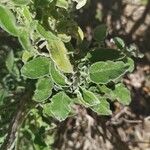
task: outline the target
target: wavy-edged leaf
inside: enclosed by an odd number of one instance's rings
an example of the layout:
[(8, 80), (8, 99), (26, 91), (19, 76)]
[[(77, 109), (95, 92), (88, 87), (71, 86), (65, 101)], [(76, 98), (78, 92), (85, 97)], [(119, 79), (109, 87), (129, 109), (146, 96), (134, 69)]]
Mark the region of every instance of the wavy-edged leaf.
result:
[(44, 113), (49, 116), (53, 116), (54, 117), (60, 121), (62, 121), (66, 119), (69, 115), (69, 114), (71, 111), (71, 100), (64, 92), (60, 92), (58, 93), (52, 97), (51, 102), (52, 103), (46, 104), (45, 105), (43, 109)]
[(50, 73), (52, 78), (55, 83), (61, 86), (65, 86), (66, 85), (66, 81), (67, 79), (56, 67), (52, 62), (50, 69)]
[(99, 62), (95, 63), (92, 65), (91, 66), (89, 70), (91, 82), (92, 80), (94, 83), (105, 84), (118, 78), (125, 74), (128, 69), (129, 66), (123, 62), (121, 61), (116, 62), (110, 61), (106, 61), (108, 62)]
[(33, 100), (37, 101), (38, 102), (42, 102), (46, 100), (50, 97), (52, 93), (53, 83), (51, 78), (49, 77), (44, 77), (46, 78), (42, 78), (38, 79), (38, 81), (36, 85), (36, 89), (34, 93)]
[(110, 105), (107, 101), (106, 98), (101, 98), (100, 100), (100, 104), (93, 106), (91, 108), (93, 111), (100, 115), (111, 115), (112, 113), (110, 109)]
[(44, 76), (49, 74), (49, 71), (50, 59), (45, 57), (39, 57), (35, 58), (28, 62), (22, 67), (21, 71), (22, 75), (28, 78), (32, 79), (36, 79)]
[(95, 105), (100, 103), (99, 99), (94, 93), (90, 91), (85, 89), (86, 88), (81, 88), (82, 92), (81, 91), (82, 96), (82, 100), (83, 104), (87, 105), (88, 107), (91, 106)]
[(19, 32), (18, 27), (17, 27), (15, 18), (13, 14), (7, 7), (0, 5), (0, 27), (11, 35), (16, 36), (18, 36)]

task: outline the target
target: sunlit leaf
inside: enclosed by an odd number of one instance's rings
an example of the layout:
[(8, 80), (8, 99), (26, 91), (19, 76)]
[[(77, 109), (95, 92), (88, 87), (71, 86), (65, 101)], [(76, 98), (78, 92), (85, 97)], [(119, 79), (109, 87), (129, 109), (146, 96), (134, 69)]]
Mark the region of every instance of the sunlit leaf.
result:
[(76, 9), (79, 9), (83, 7), (87, 2), (87, 0), (72, 0), (76, 2), (77, 2)]
[(79, 26), (78, 28), (78, 35), (80, 40), (83, 41), (84, 37), (84, 34), (81, 28)]
[(66, 73), (71, 73), (73, 72), (73, 68), (71, 64), (68, 56), (68, 52), (63, 42), (56, 36), (51, 32), (50, 31), (46, 31), (41, 25), (38, 25), (37, 28), (38, 32), (46, 39), (48, 43), (48, 47), (50, 54), (50, 55), (52, 59), (55, 63), (59, 69)]
[(68, 53), (66, 48), (64, 44), (61, 40), (52, 40), (48, 41), (48, 46), (50, 54), (50, 55), (52, 59), (55, 63), (59, 69), (66, 73), (71, 73), (73, 72), (73, 68), (71, 64), (67, 53)]

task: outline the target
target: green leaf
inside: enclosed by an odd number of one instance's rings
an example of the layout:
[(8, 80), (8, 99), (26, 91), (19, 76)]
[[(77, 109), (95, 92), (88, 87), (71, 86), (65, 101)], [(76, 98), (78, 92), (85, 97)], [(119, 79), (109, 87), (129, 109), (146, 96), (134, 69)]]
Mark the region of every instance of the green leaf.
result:
[(98, 41), (99, 42), (103, 41), (107, 34), (107, 29), (106, 25), (102, 24), (102, 25), (97, 26), (94, 31), (94, 39)]
[(83, 103), (85, 103), (85, 105), (89, 106), (87, 107), (95, 105), (100, 103), (99, 99), (94, 93), (83, 88), (81, 88), (82, 92)]
[(31, 43), (30, 36), (28, 32), (24, 30), (23, 30), (19, 36), (18, 38), (20, 43), (22, 46), (24, 50), (31, 51), (34, 49)]
[(131, 102), (131, 96), (130, 91), (123, 85), (125, 84), (120, 83), (116, 85), (115, 84), (115, 89), (113, 89), (113, 90), (109, 88), (104, 85), (99, 87), (101, 92), (105, 93), (104, 97), (108, 98), (113, 101), (117, 100), (122, 103), (122, 104), (127, 105)]
[(22, 61), (25, 63), (34, 55), (30, 52), (25, 50), (26, 51), (23, 51), (22, 57)]
[(45, 57), (39, 57), (35, 58), (32, 60), (28, 62), (22, 67), (21, 71), (22, 75), (28, 78), (32, 79), (36, 79), (44, 76), (49, 74), (49, 71), (50, 59), (49, 59)]
[(73, 72), (73, 68), (71, 64), (68, 56), (68, 52), (63, 42), (51, 32), (50, 31), (46, 31), (40, 24), (38, 24), (37, 29), (40, 34), (46, 39), (48, 43), (48, 47), (50, 54), (50, 55), (52, 59), (55, 63), (59, 69), (66, 73), (71, 73)]
[(13, 14), (7, 7), (0, 5), (0, 27), (11, 35), (16, 36), (18, 36), (19, 33), (18, 28), (16, 24), (16, 22), (15, 18)]
[(95, 49), (92, 51), (88, 53), (88, 55), (90, 62), (93, 62), (94, 63), (98, 61), (103, 61), (112, 60), (110, 61), (115, 60), (122, 58), (123, 57), (118, 50), (114, 49), (106, 48), (98, 48), (96, 49)]
[(92, 65), (91, 66), (89, 70), (91, 82), (92, 80), (95, 83), (103, 84), (107, 84), (107, 83), (116, 79), (125, 74), (128, 68), (128, 65), (124, 63), (121, 61), (116, 62), (110, 61), (106, 61), (108, 62), (99, 62), (95, 63)]
[(83, 41), (84, 37), (84, 34), (81, 28), (78, 26), (78, 32), (77, 30), (78, 34), (78, 37), (80, 41)]
[(50, 31), (46, 31), (43, 26), (38, 23), (37, 24), (36, 29), (40, 35), (41, 34), (46, 40), (50, 41), (53, 40), (59, 40), (59, 38), (51, 32)]
[(125, 105), (129, 105), (131, 101), (131, 97), (130, 92), (124, 85), (125, 84), (119, 83), (121, 84), (117, 84), (115, 87), (115, 90), (113, 90), (113, 94), (116, 99), (120, 102)]
[(127, 59), (127, 63), (129, 66), (128, 70), (129, 72), (133, 72), (133, 71), (135, 67), (133, 59), (132, 59), (128, 57)]
[(50, 97), (52, 93), (53, 83), (51, 78), (49, 77), (44, 77), (46, 78), (42, 78), (38, 79), (38, 81), (36, 85), (36, 89), (34, 93), (33, 100), (37, 101), (38, 102), (42, 102), (46, 100)]
[(50, 69), (50, 73), (52, 78), (55, 83), (61, 86), (65, 86), (66, 85), (66, 81), (67, 79), (56, 67), (52, 62)]
[(6, 62), (6, 66), (9, 72), (12, 72), (14, 65), (14, 61), (15, 57), (14, 59), (14, 54), (12, 50), (8, 53), (7, 58), (5, 64)]
[(56, 5), (56, 6), (61, 8), (68, 9), (68, 2), (65, 0), (57, 0)]
[(125, 48), (125, 44), (124, 41), (120, 38), (119, 37), (115, 37), (114, 40), (115, 43), (119, 49), (121, 49)]
[(64, 44), (61, 40), (51, 40), (49, 41), (48, 42), (48, 46), (50, 54), (50, 55), (52, 59), (60, 70), (66, 73), (71, 73), (73, 72), (73, 68), (71, 64), (67, 53), (68, 53), (66, 48)]
[(30, 0), (11, 0), (17, 5), (26, 5), (30, 3)]
[(51, 102), (51, 103), (45, 105), (43, 109), (44, 113), (49, 116), (53, 116), (57, 119), (61, 121), (65, 120), (68, 116), (71, 111), (71, 100), (64, 92), (60, 92), (58, 93), (52, 97)]
[(111, 115), (112, 113), (110, 109), (110, 105), (105, 98), (101, 98), (103, 99), (100, 99), (100, 104), (93, 106), (91, 108), (93, 111), (100, 115)]

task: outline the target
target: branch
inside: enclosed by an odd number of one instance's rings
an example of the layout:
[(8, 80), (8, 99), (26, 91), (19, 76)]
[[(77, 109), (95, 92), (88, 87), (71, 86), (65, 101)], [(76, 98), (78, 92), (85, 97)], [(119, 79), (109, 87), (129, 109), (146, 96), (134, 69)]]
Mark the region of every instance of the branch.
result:
[(25, 118), (26, 114), (28, 110), (28, 104), (31, 100), (32, 94), (33, 94), (33, 90), (30, 89), (32, 88), (26, 88), (26, 90), (23, 96), (20, 97), (20, 101), (16, 110), (13, 115), (13, 117), (11, 121), (8, 129), (8, 133), (5, 140), (3, 144), (1, 145), (0, 150), (10, 150), (16, 138), (16, 135), (18, 130)]

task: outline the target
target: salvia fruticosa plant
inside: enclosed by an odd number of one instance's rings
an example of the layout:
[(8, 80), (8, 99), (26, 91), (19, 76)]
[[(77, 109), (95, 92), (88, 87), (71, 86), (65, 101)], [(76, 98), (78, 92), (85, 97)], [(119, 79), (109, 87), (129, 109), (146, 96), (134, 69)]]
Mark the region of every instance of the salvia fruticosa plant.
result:
[[(125, 74), (133, 71), (134, 67), (134, 62), (130, 57), (136, 57), (136, 52), (133, 46), (130, 47), (125, 45), (124, 41), (120, 38), (116, 37), (112, 39), (115, 48), (106, 48), (105, 40), (108, 30), (104, 24), (97, 26), (94, 30), (92, 44), (86, 41), (82, 30), (75, 21), (74, 16), (74, 11), (77, 11), (86, 4), (86, 0), (0, 0), (0, 25), (1, 29), (7, 32), (10, 36), (15, 38), (20, 44), (20, 50), (9, 48), (8, 54), (5, 63), (7, 70), (7, 76), (3, 77), (0, 87), (0, 102), (1, 106), (5, 104), (8, 97), (11, 97), (10, 91), (27, 91), (26, 95), (19, 98), (19, 102), (22, 99), (30, 99), (22, 102), (17, 111), (25, 104), (28, 111), (25, 111), (24, 120), (21, 125), (20, 129), (21, 135), (18, 132), (19, 139), (14, 143), (19, 143), (22, 138), (26, 137), (30, 142), (34, 140), (34, 149), (45, 149), (43, 148), (38, 148), (38, 144), (44, 147), (49, 144), (42, 140), (44, 133), (48, 131), (51, 127), (49, 123), (49, 118), (54, 118), (59, 121), (62, 121), (71, 116), (75, 115), (73, 105), (81, 105), (90, 109), (100, 115), (111, 115), (110, 102), (114, 101), (118, 101), (124, 105), (128, 105), (131, 100), (130, 93), (123, 83), (122, 78)], [(6, 126), (1, 128), (3, 131), (0, 136), (0, 143), (2, 144), (9, 133), (3, 132), (9, 128)], [(8, 118), (1, 111), (1, 120)], [(24, 144), (25, 149), (28, 149), (26, 145)], [(14, 98), (11, 103), (15, 103)], [(2, 120), (1, 124), (6, 124)], [(9, 83), (9, 87), (5, 85)], [(11, 78), (8, 83), (6, 82)]]

